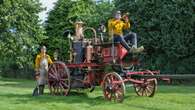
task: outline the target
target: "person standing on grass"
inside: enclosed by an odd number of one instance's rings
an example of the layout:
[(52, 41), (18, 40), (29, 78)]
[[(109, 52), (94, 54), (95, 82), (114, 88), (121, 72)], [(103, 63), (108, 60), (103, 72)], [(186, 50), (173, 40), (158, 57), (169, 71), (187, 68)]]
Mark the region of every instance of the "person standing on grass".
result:
[(37, 86), (34, 91), (33, 94), (33, 96), (38, 95), (43, 95), (44, 91), (44, 87), (45, 87), (48, 69), (48, 65), (53, 63), (53, 62), (50, 57), (50, 56), (46, 54), (46, 48), (47, 47), (43, 46), (42, 45), (40, 53), (36, 56), (35, 63), (35, 77), (37, 81)]

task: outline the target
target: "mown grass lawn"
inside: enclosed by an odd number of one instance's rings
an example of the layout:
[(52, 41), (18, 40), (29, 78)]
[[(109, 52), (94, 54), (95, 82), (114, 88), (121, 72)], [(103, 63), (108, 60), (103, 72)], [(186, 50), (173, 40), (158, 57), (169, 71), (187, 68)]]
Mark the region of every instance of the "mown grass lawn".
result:
[(158, 90), (153, 98), (144, 97), (140, 97), (135, 94), (132, 87), (127, 88), (126, 95), (125, 99), (123, 103), (107, 102), (109, 101), (104, 100), (102, 92), (100, 88), (97, 88), (94, 92), (90, 93), (82, 92), (71, 92), (69, 96), (66, 97), (62, 96), (51, 96), (48, 94), (48, 90), (46, 90), (46, 95), (37, 97), (32, 97), (32, 90), (35, 85), (35, 81), (25, 80), (19, 80), (0, 78), (0, 110), (195, 110), (195, 86), (183, 86), (185, 85), (177, 86), (158, 86)]

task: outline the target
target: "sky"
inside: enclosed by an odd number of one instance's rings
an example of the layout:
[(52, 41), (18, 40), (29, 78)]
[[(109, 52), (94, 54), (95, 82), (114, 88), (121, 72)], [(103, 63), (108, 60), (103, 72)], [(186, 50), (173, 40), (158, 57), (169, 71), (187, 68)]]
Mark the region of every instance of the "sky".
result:
[(44, 7), (45, 8), (46, 6), (46, 10), (41, 12), (40, 14), (39, 12), (39, 16), (40, 20), (42, 20), (43, 23), (47, 18), (47, 12), (51, 10), (54, 6), (54, 3), (58, 0), (40, 0), (41, 4), (42, 2), (42, 7)]

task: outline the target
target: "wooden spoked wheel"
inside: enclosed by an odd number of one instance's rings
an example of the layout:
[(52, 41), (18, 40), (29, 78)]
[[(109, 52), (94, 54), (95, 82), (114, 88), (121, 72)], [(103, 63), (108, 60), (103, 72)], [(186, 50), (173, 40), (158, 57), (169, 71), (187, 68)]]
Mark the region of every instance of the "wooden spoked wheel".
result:
[(120, 75), (114, 72), (106, 74), (103, 80), (103, 86), (102, 84), (103, 89), (103, 93), (106, 100), (112, 101), (113, 100), (117, 102), (122, 102), (124, 98), (125, 90), (125, 86), (123, 81)]
[[(138, 96), (142, 96), (153, 97), (157, 89), (157, 80), (155, 78), (147, 79), (141, 78), (140, 80), (144, 81), (144, 83), (140, 84), (134, 83), (134, 87), (135, 91)], [(155, 75), (150, 71), (148, 69), (148, 73), (146, 74), (143, 75)]]
[(63, 62), (55, 62), (51, 65), (50, 66), (48, 72), (48, 86), (51, 94), (54, 95), (66, 95), (64, 96), (68, 95), (70, 88), (70, 76), (69, 71), (66, 66)]

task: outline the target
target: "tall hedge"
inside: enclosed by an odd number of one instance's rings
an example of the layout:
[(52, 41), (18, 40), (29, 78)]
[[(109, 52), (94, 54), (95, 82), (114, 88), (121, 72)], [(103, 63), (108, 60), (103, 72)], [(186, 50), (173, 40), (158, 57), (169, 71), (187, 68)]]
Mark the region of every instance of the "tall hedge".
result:
[(168, 73), (195, 73), (195, 37), (194, 28), (195, 28), (194, 24), (195, 18), (194, 14), (195, 10), (195, 4), (194, 0), (115, 0), (115, 6), (120, 10), (124, 12), (130, 12), (130, 18), (132, 22), (132, 31), (136, 31), (141, 38), (140, 44), (145, 46), (146, 50), (147, 50), (147, 54), (145, 62), (147, 62), (148, 66), (154, 69), (159, 69), (163, 71), (161, 72)]

